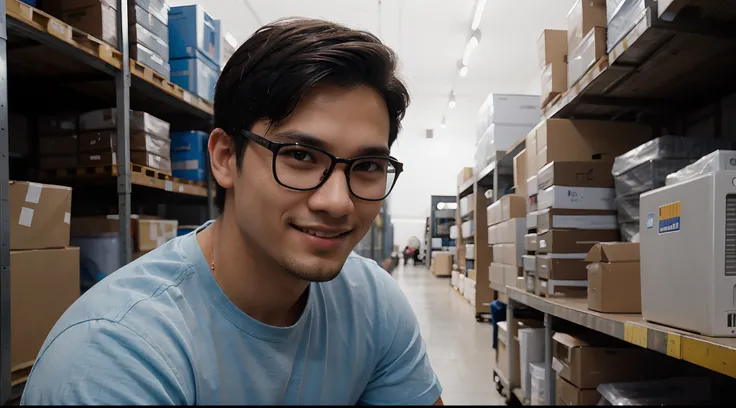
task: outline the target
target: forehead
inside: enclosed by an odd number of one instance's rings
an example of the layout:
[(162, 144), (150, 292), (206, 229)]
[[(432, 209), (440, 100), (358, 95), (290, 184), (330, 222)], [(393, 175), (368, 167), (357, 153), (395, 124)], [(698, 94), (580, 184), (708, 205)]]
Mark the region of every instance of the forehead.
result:
[(301, 99), (294, 112), (287, 118), (271, 129), (268, 134), (272, 140), (279, 141), (279, 133), (294, 131), (307, 134), (319, 139), (322, 145), (333, 154), (343, 157), (350, 157), (366, 149), (382, 147), (387, 149), (390, 127), (387, 107), (381, 95), (372, 88), (365, 86), (342, 87), (330, 85), (321, 85), (311, 90)]

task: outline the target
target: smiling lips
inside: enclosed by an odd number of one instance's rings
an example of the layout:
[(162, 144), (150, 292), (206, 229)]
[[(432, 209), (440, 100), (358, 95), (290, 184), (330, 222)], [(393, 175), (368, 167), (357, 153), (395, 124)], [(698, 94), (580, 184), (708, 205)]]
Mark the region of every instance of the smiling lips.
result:
[(313, 227), (301, 227), (291, 224), (294, 228), (302, 232), (319, 238), (328, 239), (334, 239), (346, 235), (352, 231), (352, 229), (348, 229), (340, 228), (339, 229), (322, 227), (317, 228)]

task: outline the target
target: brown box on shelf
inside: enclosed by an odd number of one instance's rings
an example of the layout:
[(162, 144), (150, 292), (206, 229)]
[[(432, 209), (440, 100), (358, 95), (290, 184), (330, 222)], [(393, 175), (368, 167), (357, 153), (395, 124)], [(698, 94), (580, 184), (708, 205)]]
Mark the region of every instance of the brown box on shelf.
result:
[(78, 144), (78, 136), (75, 134), (71, 134), (67, 135), (40, 136), (38, 142), (39, 156), (74, 156), (77, 154)]
[(140, 219), (136, 221), (137, 229), (137, 251), (149, 251), (157, 248), (164, 244), (171, 239), (175, 238), (177, 233), (178, 224), (178, 220), (144, 219)]
[(666, 356), (660, 356), (649, 350), (637, 347), (601, 347), (593, 345), (581, 338), (565, 333), (557, 332), (553, 337), (553, 359), (552, 368), (564, 379), (579, 389), (595, 389), (601, 384), (615, 382), (623, 382), (636, 381), (652, 378), (652, 374), (661, 369), (659, 365), (666, 360)]
[(576, 387), (565, 380), (560, 375), (556, 375), (556, 404), (559, 406), (590, 406), (597, 405), (601, 398), (601, 396), (595, 389), (583, 390)]
[(78, 129), (78, 113), (70, 113), (68, 114), (60, 114), (44, 116), (40, 116), (37, 121), (38, 133), (40, 135), (54, 135), (76, 133)]
[(523, 268), (519, 266), (507, 265), (503, 265), (504, 275), (504, 285), (512, 287), (517, 287), (518, 283), (518, 278), (523, 276)]
[[(520, 384), (520, 349), (518, 340), (514, 333), (511, 333), (508, 329), (506, 322), (500, 322), (499, 333), (499, 340), (497, 343), (497, 366), (503, 375), (508, 379), (510, 375), (510, 364), (514, 364), (515, 368), (514, 372), (515, 376), (511, 381), (515, 384)], [(514, 341), (515, 345), (514, 349), (515, 351), (514, 356), (510, 356), (507, 342)]]
[(523, 271), (524, 278), (525, 282), (525, 291), (529, 293), (536, 293), (536, 280), (537, 282), (536, 276), (533, 272), (527, 271)]
[(516, 243), (523, 244), (524, 240), (524, 236), (526, 233), (526, 217), (522, 218), (514, 218), (492, 226), (488, 227), (488, 238), (489, 244)]
[(76, 154), (72, 155), (62, 156), (39, 156), (39, 168), (42, 170), (48, 170), (65, 168), (76, 167), (78, 166), (78, 158)]
[(81, 5), (80, 2), (65, 0), (62, 4), (62, 9), (60, 17), (61, 20), (82, 31), (104, 41), (113, 47), (117, 49), (117, 11), (107, 3), (102, 1), (87, 5)]
[(477, 279), (477, 274), (475, 270), (473, 269), (471, 269), (467, 271), (468, 275), (467, 278), (472, 279), (470, 280), (476, 281)]
[(507, 265), (520, 266), (521, 264), (521, 257), (524, 253), (524, 247), (520, 244), (515, 244), (496, 244), (492, 246), (493, 259), (495, 262)]
[(550, 230), (538, 235), (539, 252), (544, 253), (569, 253), (586, 254), (596, 243), (614, 241), (618, 239), (619, 230)]
[(524, 217), (526, 213), (525, 197), (517, 194), (508, 194), (491, 204), (487, 209), (487, 219), (488, 225), (495, 225), (513, 218)]
[(599, 27), (595, 27), (589, 31), (575, 50), (572, 50), (568, 57), (567, 72), (566, 78), (568, 87), (572, 88), (586, 73), (591, 68), (602, 58), (606, 56), (606, 28)]
[(545, 66), (541, 73), (541, 90), (540, 99), (541, 107), (545, 107), (558, 95), (565, 92), (568, 88), (568, 64), (563, 61), (555, 61)]
[[(101, 130), (99, 131), (88, 131), (80, 133), (79, 140), (79, 152), (88, 152), (115, 151), (117, 146), (117, 132), (114, 130)], [(133, 151), (147, 152), (165, 158), (170, 158), (170, 139), (166, 138), (162, 138), (139, 131), (135, 131), (130, 133), (130, 150)]]
[(492, 262), (489, 267), (489, 281), (504, 286), (504, 280), (505, 270), (503, 265), (498, 263)]
[(566, 56), (568, 52), (567, 37), (567, 30), (557, 30), (545, 29), (542, 33), (537, 42), (538, 50), (539, 68), (543, 68), (549, 64), (556, 62), (566, 62)]
[(592, 229), (605, 230), (614, 229), (618, 228), (616, 213), (615, 211), (599, 210), (558, 209), (553, 207), (537, 211), (537, 233), (540, 234), (555, 229), (583, 229), (588, 230)]
[(536, 161), (537, 161), (538, 150), (537, 143), (537, 128), (540, 126), (538, 125), (528, 133), (526, 137), (525, 148), (527, 155), (526, 159), (527, 163), (527, 173), (530, 177), (535, 176), (538, 170)]
[(543, 297), (554, 298), (586, 298), (587, 294), (587, 281), (556, 280), (544, 279), (537, 276), (537, 289), (536, 294)]
[(639, 243), (608, 242), (595, 245), (588, 254), (586, 261), (591, 262), (587, 267), (589, 285), (588, 290), (588, 308), (603, 313), (641, 313), (641, 287), (639, 254)]
[(437, 251), (433, 251), (432, 256), (432, 260), (433, 272), (435, 275), (442, 276), (450, 275), (452, 272), (452, 260), (453, 258), (450, 252)]
[(515, 194), (519, 195), (523, 197), (527, 197), (527, 161), (527, 153), (525, 148), (518, 154), (513, 158), (513, 172), (514, 186)]
[(61, 248), (69, 246), (70, 240), (70, 219), (72, 192), (70, 187), (18, 181), (9, 181), (9, 187), (10, 201), (9, 205), (10, 221), (10, 250)]
[(587, 263), (582, 259), (573, 259), (561, 257), (566, 254), (549, 254), (545, 255), (536, 255), (536, 274), (539, 278), (557, 280), (588, 280)]
[[(130, 130), (144, 132), (161, 138), (170, 139), (170, 124), (148, 113), (137, 111), (130, 111)], [(117, 123), (116, 108), (108, 108), (88, 112), (79, 116), (79, 129), (82, 131), (112, 129), (116, 129)]]
[(537, 127), (536, 136), (538, 153), (535, 173), (548, 163), (559, 161), (583, 161), (592, 160), (596, 155), (600, 155), (606, 160), (612, 160), (616, 157), (651, 139), (652, 135), (652, 127), (632, 123), (590, 120), (547, 119)]
[[(145, 252), (155, 249), (169, 240), (175, 237), (178, 225), (178, 221), (161, 219), (151, 216), (131, 215), (131, 232), (133, 236), (134, 251)], [(74, 217), (72, 220), (72, 236), (79, 236), (94, 235), (119, 232), (120, 221), (116, 214), (104, 216), (92, 216)]]
[(75, 247), (65, 248), (10, 251), (10, 328), (11, 368), (34, 362), (43, 343), (54, 325), (64, 312), (80, 295), (80, 273), (79, 248)]
[(547, 164), (538, 172), (537, 179), (538, 190), (542, 190), (554, 185), (558, 185), (572, 187), (589, 187), (614, 188), (614, 181), (611, 173), (613, 162), (606, 160), (590, 160), (588, 161), (569, 161), (551, 162)]
[(464, 167), (460, 172), (458, 175), (457, 181), (458, 183), (458, 187), (465, 183), (468, 180), (473, 177), (473, 168), (471, 167)]
[[(171, 175), (171, 164), (169, 159), (146, 152), (130, 151), (131, 163), (148, 167), (159, 170), (167, 174)], [(115, 152), (98, 152), (94, 153), (79, 153), (79, 165), (84, 166), (96, 166), (117, 165), (117, 156)]]
[(577, 0), (568, 14), (568, 28), (567, 32), (568, 38), (568, 60), (571, 53), (581, 44), (584, 35), (591, 31), (595, 27), (607, 27), (606, 0)]
[(537, 250), (538, 248), (537, 234), (535, 233), (525, 234), (525, 250), (529, 252), (533, 252)]

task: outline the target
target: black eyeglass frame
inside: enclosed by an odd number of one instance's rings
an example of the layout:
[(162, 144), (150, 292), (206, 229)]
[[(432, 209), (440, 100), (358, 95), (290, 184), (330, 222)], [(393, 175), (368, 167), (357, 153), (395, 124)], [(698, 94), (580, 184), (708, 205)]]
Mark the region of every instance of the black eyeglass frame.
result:
[[(301, 191), (311, 191), (320, 188), (329, 178), (337, 164), (342, 163), (346, 164), (345, 173), (348, 189), (352, 195), (362, 200), (369, 201), (380, 201), (385, 200), (392, 191), (400, 174), (403, 170), (403, 164), (391, 156), (364, 156), (348, 159), (337, 157), (325, 150), (317, 147), (296, 142), (284, 143), (274, 142), (252, 132), (243, 129), (239, 132), (248, 139), (269, 150), (273, 153), (272, 170), (273, 176), (279, 185), (292, 190)], [(298, 146), (316, 150), (324, 154), (331, 159), (331, 164), (320, 180), (315, 186), (308, 188), (297, 188), (284, 184), (278, 177), (276, 167), (277, 154), (284, 147)], [(383, 197), (379, 198), (364, 198), (354, 192), (350, 182), (350, 172), (354, 164), (359, 161), (367, 159), (378, 159), (387, 160), (394, 167), (396, 175), (391, 186)]]

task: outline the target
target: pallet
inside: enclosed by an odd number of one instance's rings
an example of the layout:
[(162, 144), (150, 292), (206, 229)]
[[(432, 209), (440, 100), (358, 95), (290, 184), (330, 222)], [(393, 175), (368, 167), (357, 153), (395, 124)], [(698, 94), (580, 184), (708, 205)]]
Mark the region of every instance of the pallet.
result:
[(6, 0), (6, 9), (7, 15), (24, 22), (26, 24), (63, 41), (97, 58), (118, 69), (122, 69), (122, 54), (112, 46), (42, 11), (24, 3), (18, 0)]
[[(39, 170), (40, 177), (45, 178), (60, 178), (83, 177), (118, 176), (118, 165), (107, 165), (103, 166), (83, 166), (68, 168), (64, 168), (48, 170)], [(131, 163), (130, 168), (132, 173), (138, 173), (160, 180), (173, 181), (173, 176), (165, 172), (158, 170), (149, 167)]]
[(131, 75), (137, 76), (145, 81), (150, 83), (164, 91), (164, 92), (184, 101), (189, 104), (194, 106), (207, 113), (214, 114), (213, 104), (199, 97), (171, 82), (164, 76), (136, 60), (130, 59), (130, 67)]

